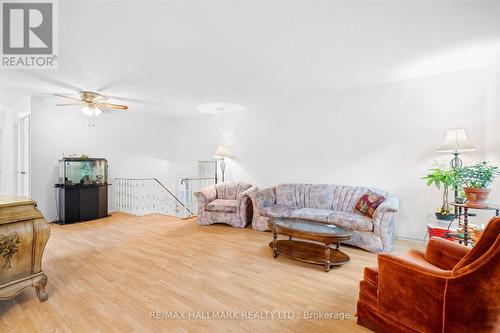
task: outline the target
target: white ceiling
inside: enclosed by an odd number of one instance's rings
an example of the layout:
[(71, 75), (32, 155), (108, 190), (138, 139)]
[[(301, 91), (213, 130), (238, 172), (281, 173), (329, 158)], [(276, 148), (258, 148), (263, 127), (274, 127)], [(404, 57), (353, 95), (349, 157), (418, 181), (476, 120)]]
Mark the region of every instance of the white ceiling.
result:
[(197, 105), (209, 102), (237, 103), (250, 108), (267, 101), (288, 101), (368, 85), (392, 82), (484, 65), (500, 46), (500, 1), (400, 1), (264, 2), (234, 2), (70, 1), (59, 1), (59, 68), (54, 71), (1, 71), (1, 107), (6, 109), (27, 95), (75, 92), (79, 90), (99, 90), (107, 94), (151, 101), (145, 104), (127, 100), (131, 112), (144, 113), (169, 118), (185, 117), (198, 114)]

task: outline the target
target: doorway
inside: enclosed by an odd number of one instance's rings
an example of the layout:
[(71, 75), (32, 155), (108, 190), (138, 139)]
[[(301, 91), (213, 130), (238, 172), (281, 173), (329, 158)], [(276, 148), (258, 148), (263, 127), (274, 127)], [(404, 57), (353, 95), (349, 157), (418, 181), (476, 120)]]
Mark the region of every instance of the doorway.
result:
[(30, 160), (31, 153), (30, 126), (30, 114), (27, 114), (20, 117), (14, 125), (14, 195), (30, 197), (31, 193)]

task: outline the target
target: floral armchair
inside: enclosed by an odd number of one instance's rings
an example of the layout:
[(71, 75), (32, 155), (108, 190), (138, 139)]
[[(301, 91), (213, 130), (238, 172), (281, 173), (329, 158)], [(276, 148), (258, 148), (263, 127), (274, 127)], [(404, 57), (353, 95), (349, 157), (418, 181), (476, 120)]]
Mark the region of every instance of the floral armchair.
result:
[(200, 225), (210, 225), (216, 223), (224, 223), (236, 227), (245, 228), (252, 220), (252, 216), (253, 210), (251, 200), (249, 195), (258, 189), (250, 184), (239, 182), (225, 182), (212, 186), (206, 187), (194, 193), (198, 204), (198, 215), (197, 220)]

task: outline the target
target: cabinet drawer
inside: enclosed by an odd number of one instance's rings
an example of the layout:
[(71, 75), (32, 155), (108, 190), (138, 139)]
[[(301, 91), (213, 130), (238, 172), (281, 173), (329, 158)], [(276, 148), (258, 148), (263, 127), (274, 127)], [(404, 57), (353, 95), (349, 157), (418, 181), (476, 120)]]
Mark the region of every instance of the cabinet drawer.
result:
[(0, 286), (8, 282), (30, 275), (32, 268), (33, 240), (33, 221), (31, 220), (20, 222), (0, 225)]

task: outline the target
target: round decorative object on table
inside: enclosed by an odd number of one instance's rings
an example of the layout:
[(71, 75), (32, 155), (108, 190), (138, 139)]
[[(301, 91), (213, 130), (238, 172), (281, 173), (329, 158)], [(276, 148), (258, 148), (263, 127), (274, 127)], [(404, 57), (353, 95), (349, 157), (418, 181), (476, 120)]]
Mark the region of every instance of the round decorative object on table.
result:
[[(268, 222), (269, 229), (273, 232), (273, 240), (269, 245), (273, 251), (273, 257), (276, 258), (281, 254), (300, 261), (321, 265), (323, 265), (326, 272), (328, 272), (332, 266), (346, 264), (350, 259), (348, 255), (339, 250), (341, 241), (350, 240), (353, 233), (335, 225), (316, 222), (300, 219), (276, 218)], [(295, 240), (293, 237), (320, 242), (323, 244)], [(287, 240), (278, 240), (278, 234), (290, 236)], [(330, 244), (335, 244), (335, 248), (331, 248)]]

